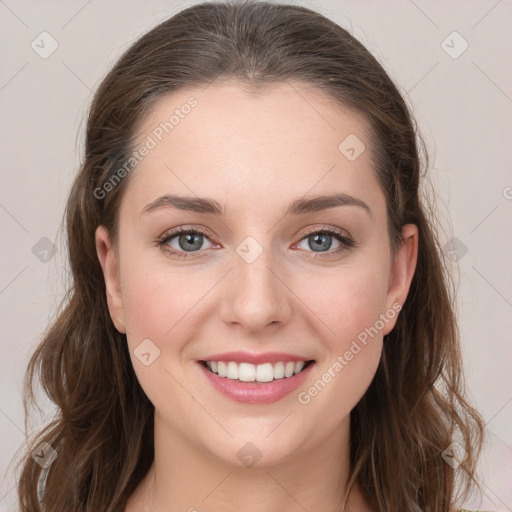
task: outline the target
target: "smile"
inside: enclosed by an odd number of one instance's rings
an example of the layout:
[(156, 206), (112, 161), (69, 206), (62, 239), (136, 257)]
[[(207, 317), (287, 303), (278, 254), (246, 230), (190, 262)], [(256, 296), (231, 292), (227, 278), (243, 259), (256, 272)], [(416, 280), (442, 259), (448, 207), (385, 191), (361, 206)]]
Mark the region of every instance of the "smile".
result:
[(218, 376), (233, 380), (238, 380), (244, 382), (259, 382), (263, 383), (270, 382), (274, 380), (290, 378), (299, 373), (312, 361), (300, 361), (296, 362), (290, 361), (287, 362), (281, 361), (274, 363), (266, 363), (257, 365), (245, 362), (240, 363), (233, 361), (226, 362), (222, 361), (205, 361), (203, 362), (210, 371)]
[(279, 361), (272, 363), (255, 364), (242, 362), (226, 361), (198, 361), (198, 366), (208, 383), (220, 394), (236, 402), (247, 404), (269, 404), (282, 399), (303, 385), (315, 365), (315, 361)]

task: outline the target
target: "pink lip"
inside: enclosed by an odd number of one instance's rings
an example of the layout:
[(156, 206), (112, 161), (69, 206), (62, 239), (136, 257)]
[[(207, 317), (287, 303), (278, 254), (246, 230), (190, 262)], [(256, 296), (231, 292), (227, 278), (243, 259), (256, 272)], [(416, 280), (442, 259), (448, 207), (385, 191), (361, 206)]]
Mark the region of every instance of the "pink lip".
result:
[(245, 362), (257, 365), (258, 364), (281, 362), (295, 362), (312, 360), (312, 358), (306, 358), (291, 354), (279, 352), (269, 352), (260, 354), (256, 354), (243, 351), (231, 351), (233, 352), (228, 352), (205, 357), (203, 361), (227, 362), (231, 361), (239, 363)]
[[(314, 363), (310, 363), (303, 371), (291, 377), (287, 378), (277, 379), (267, 383), (253, 382), (245, 382), (221, 377), (207, 369), (201, 362), (198, 362), (198, 366), (215, 389), (225, 396), (237, 402), (248, 404), (267, 404), (275, 402), (292, 392), (302, 385), (309, 375)], [(284, 359), (288, 361), (291, 359)]]

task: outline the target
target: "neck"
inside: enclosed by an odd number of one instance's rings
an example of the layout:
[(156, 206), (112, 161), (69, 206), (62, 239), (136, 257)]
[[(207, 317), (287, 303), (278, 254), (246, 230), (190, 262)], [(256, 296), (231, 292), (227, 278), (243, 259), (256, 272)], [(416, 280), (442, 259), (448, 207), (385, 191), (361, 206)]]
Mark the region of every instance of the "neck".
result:
[(333, 512), (369, 512), (358, 487), (351, 492), (347, 507), (343, 508), (349, 471), (349, 423), (333, 438), (326, 438), (311, 450), (290, 457), (274, 465), (246, 467), (242, 465), (233, 465), (214, 456), (189, 443), (186, 437), (168, 427), (155, 412), (155, 459), (148, 473), (129, 500), (125, 512), (186, 512), (204, 512), (220, 510), (224, 512), (237, 512), (242, 509), (247, 512), (322, 510)]

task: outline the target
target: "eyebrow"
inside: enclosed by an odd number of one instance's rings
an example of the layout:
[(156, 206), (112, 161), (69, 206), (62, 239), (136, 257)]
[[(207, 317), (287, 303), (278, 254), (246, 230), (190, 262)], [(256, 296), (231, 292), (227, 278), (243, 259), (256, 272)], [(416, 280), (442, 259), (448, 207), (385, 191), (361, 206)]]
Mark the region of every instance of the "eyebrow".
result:
[[(216, 216), (226, 216), (225, 206), (212, 199), (169, 194), (165, 194), (148, 204), (142, 211), (141, 216), (145, 214), (159, 209), (172, 208), (199, 213), (215, 215)], [(336, 193), (336, 194), (316, 196), (308, 199), (300, 198), (293, 200), (285, 210), (284, 215), (297, 215), (309, 213), (342, 206), (355, 206), (364, 209), (371, 217), (372, 213), (368, 205), (362, 200), (344, 193)]]

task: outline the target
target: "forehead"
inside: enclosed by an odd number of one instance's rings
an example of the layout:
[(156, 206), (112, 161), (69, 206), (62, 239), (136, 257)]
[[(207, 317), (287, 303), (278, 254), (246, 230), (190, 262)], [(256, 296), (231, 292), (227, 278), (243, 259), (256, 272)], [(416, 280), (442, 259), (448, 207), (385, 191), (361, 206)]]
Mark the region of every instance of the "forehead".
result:
[(255, 92), (249, 92), (235, 82), (226, 82), (205, 88), (187, 88), (169, 94), (158, 101), (137, 127), (136, 148), (146, 144), (150, 149), (137, 165), (132, 173), (126, 194), (131, 194), (135, 199), (148, 200), (166, 192), (180, 192), (206, 197), (224, 198), (235, 194), (250, 208), (252, 200), (261, 205), (268, 201), (275, 204), (287, 192), (294, 196), (312, 193), (331, 193), (334, 187), (348, 193), (365, 196), (370, 201), (377, 185), (370, 153), (368, 126), (362, 115), (338, 103), (320, 90), (308, 84), (288, 82), (270, 85)]

